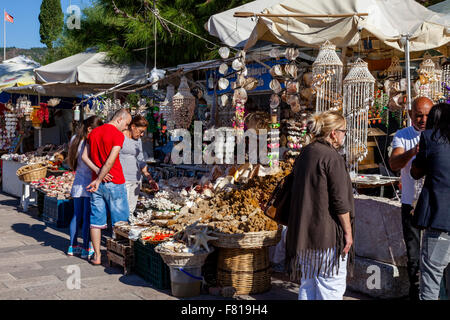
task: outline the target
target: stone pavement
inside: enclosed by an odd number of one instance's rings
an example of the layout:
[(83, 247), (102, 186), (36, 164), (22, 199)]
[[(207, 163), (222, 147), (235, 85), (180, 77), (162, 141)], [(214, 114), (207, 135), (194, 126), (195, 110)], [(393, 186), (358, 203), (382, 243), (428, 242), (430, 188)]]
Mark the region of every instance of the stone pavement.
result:
[[(120, 267), (107, 267), (106, 254), (106, 248), (102, 245), (103, 266), (92, 266), (87, 261), (77, 257), (70, 257), (65, 254), (69, 242), (68, 229), (58, 229), (46, 226), (37, 216), (37, 208), (31, 207), (28, 213), (21, 212), (17, 207), (19, 203), (18, 199), (0, 193), (0, 300), (12, 299), (53, 300), (91, 300), (95, 299), (120, 300), (179, 300), (170, 294), (170, 290), (158, 290), (135, 274), (124, 276)], [(249, 296), (237, 296), (236, 300), (297, 300), (298, 284), (292, 283), (282, 274), (274, 274), (272, 281), (272, 289), (267, 293)], [(81, 285), (79, 289), (69, 289), (67, 283), (72, 273), (70, 272), (73, 265), (80, 267)], [(225, 298), (208, 295), (202, 295), (191, 299), (196, 300), (226, 300)], [(345, 300), (370, 299), (347, 291)]]

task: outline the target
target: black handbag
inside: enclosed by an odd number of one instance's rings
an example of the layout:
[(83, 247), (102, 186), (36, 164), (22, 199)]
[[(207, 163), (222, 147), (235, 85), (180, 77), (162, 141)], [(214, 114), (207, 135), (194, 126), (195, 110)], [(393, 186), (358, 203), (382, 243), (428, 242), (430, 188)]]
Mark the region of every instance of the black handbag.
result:
[(290, 208), (292, 185), (293, 187), (294, 175), (292, 171), (291, 173), (282, 179), (278, 184), (272, 194), (264, 209), (264, 214), (279, 224), (287, 226), (288, 224)]

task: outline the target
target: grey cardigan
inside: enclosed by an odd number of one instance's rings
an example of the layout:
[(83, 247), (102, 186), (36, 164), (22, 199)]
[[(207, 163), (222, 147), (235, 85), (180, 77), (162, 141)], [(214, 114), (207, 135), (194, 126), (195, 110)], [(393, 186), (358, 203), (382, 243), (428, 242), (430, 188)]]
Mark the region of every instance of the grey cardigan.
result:
[(126, 136), (120, 153), (119, 158), (122, 166), (125, 179), (126, 182), (136, 182), (141, 181), (142, 175), (142, 170), (146, 165), (146, 161), (145, 163), (143, 148), (141, 139), (135, 140)]

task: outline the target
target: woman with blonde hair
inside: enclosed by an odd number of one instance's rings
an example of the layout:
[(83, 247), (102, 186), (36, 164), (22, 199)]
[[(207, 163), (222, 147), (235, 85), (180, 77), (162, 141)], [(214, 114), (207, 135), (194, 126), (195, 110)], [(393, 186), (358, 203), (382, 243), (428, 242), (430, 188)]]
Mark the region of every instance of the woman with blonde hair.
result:
[(286, 243), (286, 263), (292, 280), (300, 280), (299, 300), (342, 300), (346, 287), (347, 265), (352, 266), (354, 258), (353, 237), (354, 202), (351, 181), (344, 159), (338, 152), (343, 146), (347, 130), (345, 118), (338, 111), (328, 111), (318, 114), (314, 114), (309, 122), (309, 130), (313, 137), (312, 142), (302, 150), (295, 162), (293, 170), (294, 180), (291, 192), (291, 202)]

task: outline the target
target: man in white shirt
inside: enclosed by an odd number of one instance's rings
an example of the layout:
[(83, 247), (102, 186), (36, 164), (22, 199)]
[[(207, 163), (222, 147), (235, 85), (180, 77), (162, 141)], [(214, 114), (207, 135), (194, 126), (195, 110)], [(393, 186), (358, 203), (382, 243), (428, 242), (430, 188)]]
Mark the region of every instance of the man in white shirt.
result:
[(414, 180), (410, 175), (411, 163), (415, 157), (419, 150), (420, 133), (425, 130), (427, 118), (430, 111), (433, 106), (433, 102), (429, 98), (423, 97), (419, 97), (413, 101), (409, 115), (411, 119), (412, 126), (399, 130), (395, 135), (392, 144), (392, 153), (389, 160), (390, 167), (393, 171), (397, 171), (401, 170), (402, 196), (402, 224), (408, 259), (407, 266), (410, 284), (410, 299), (415, 300), (419, 300), (419, 279), (418, 275), (419, 269), (420, 247), (420, 230), (412, 224), (412, 213), (415, 204), (420, 194), (422, 182)]

